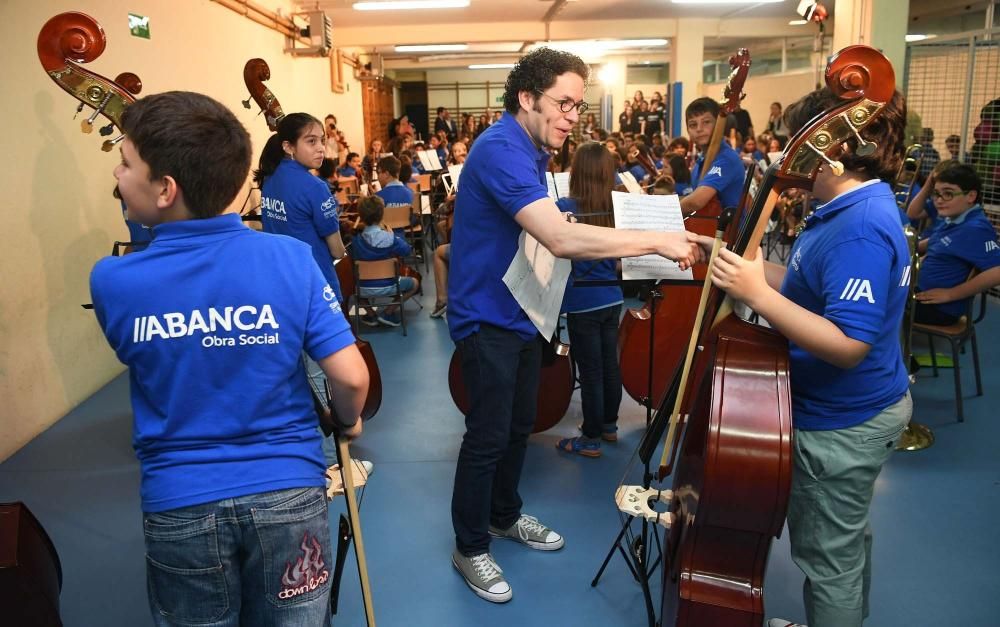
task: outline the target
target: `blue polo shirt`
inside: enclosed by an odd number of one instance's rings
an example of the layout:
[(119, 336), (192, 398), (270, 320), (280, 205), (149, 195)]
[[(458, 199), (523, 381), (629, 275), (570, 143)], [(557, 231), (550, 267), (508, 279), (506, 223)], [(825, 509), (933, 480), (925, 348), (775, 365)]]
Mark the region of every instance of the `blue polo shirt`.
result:
[[(620, 286), (587, 287), (574, 287), (575, 281), (608, 280), (618, 280), (616, 259), (605, 259), (607, 260), (572, 261), (572, 270), (565, 293), (561, 311), (565, 313), (581, 313), (596, 310), (623, 303), (623, 294)], [(577, 201), (571, 198), (560, 198), (556, 203), (560, 210), (566, 212), (578, 213)]]
[(358, 173), (356, 169), (349, 166), (345, 166), (337, 170), (339, 176), (343, 178), (352, 178), (357, 177)]
[(131, 220), (127, 217), (127, 208), (123, 199), (120, 202), (124, 220), (126, 224), (129, 234), (129, 241), (131, 244), (131, 252), (138, 252), (144, 250), (147, 246), (152, 237), (152, 230), (138, 222)]
[(825, 430), (846, 428), (863, 423), (900, 399), (908, 388), (907, 373), (902, 360), (899, 336), (903, 309), (909, 294), (910, 256), (905, 236), (901, 228), (892, 189), (886, 183), (874, 180), (849, 191), (820, 206), (805, 220), (805, 228), (796, 240), (781, 290), (783, 295), (806, 309), (831, 321), (848, 337), (872, 345), (861, 364), (849, 369), (841, 369), (810, 354), (794, 343), (790, 343), (791, 378), (794, 427), (805, 430)]
[(291, 236), (309, 245), (313, 256), (322, 273), (337, 295), (338, 300), (342, 300), (341, 290), (333, 264), (333, 257), (324, 238), (339, 231), (338, 203), (323, 180), (311, 174), (307, 168), (293, 159), (283, 159), (273, 174), (264, 180), (261, 190), (261, 203), (262, 225), (265, 232)]
[(141, 494), (143, 511), (156, 512), (274, 490), (324, 485), (324, 461), (316, 416), (301, 358), (302, 350), (318, 361), (355, 342), (335, 295), (316, 266), (307, 246), (291, 238), (264, 234), (246, 228), (237, 214), (227, 214), (213, 218), (181, 221), (155, 226), (153, 240), (143, 254), (104, 258), (93, 267), (90, 283), (96, 318), (120, 361), (128, 366), (133, 414), (133, 445), (141, 465)]
[[(965, 282), (973, 269), (984, 271), (1000, 265), (1000, 246), (995, 229), (985, 215), (980, 205), (976, 205), (959, 216), (945, 219), (929, 236), (927, 253), (922, 263), (918, 280), (918, 291), (940, 288), (950, 288)], [(957, 317), (965, 315), (967, 299), (934, 305), (939, 311)]]
[(413, 199), (413, 192), (405, 185), (397, 179), (390, 182), (382, 189), (375, 194), (382, 199), (386, 207), (397, 206), (404, 206), (411, 207)]
[(501, 119), (484, 131), (474, 143), (462, 171), (460, 188), (456, 197), (448, 291), (448, 323), (452, 340), (458, 341), (478, 331), (483, 322), (515, 332), (526, 341), (537, 335), (537, 330), (501, 280), (516, 253), (521, 229), (513, 217), (524, 207), (547, 196), (545, 175), (549, 154), (538, 148), (512, 115), (505, 112)]
[(697, 187), (706, 186), (716, 190), (718, 197), (723, 208), (735, 207), (739, 201), (745, 176), (745, 167), (740, 156), (727, 142), (723, 141), (717, 154), (708, 172), (702, 180), (698, 180), (703, 166), (704, 156), (698, 158), (692, 171), (692, 184)]

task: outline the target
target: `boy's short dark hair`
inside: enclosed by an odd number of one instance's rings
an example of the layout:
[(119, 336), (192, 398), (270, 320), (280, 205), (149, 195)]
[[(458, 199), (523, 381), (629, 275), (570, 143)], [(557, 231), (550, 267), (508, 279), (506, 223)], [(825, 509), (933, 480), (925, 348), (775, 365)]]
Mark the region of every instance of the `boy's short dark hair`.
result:
[(685, 111), (685, 120), (689, 120), (694, 117), (707, 113), (711, 114), (713, 118), (718, 117), (720, 110), (719, 104), (713, 99), (709, 97), (701, 97), (688, 104)]
[(358, 204), (358, 211), (361, 221), (367, 225), (374, 225), (379, 223), (383, 220), (385, 207), (384, 202), (381, 197), (373, 194), (365, 197), (360, 200)]
[[(845, 141), (851, 152), (834, 156), (841, 161), (846, 170), (868, 174), (870, 178), (877, 178), (889, 182), (894, 180), (900, 168), (903, 150), (906, 119), (906, 106), (901, 94), (897, 89), (881, 112), (861, 132), (866, 141), (876, 144), (875, 152), (868, 156), (857, 155), (858, 141), (853, 134)], [(805, 96), (787, 108), (784, 114), (784, 119), (791, 135), (796, 135), (812, 118), (847, 103), (832, 92), (829, 87), (823, 87)]]
[(570, 72), (577, 74), (586, 82), (589, 76), (589, 67), (577, 56), (570, 53), (543, 47), (535, 50), (522, 57), (511, 71), (506, 80), (504, 98), (504, 108), (509, 113), (516, 114), (520, 108), (519, 97), (520, 92), (528, 91), (536, 97), (552, 86), (560, 75)]
[(439, 106), (436, 111), (438, 115), (442, 114), (445, 110), (446, 108), (443, 106)]
[(960, 163), (952, 160), (949, 165), (945, 167), (935, 174), (935, 183), (946, 183), (955, 185), (965, 192), (976, 191), (976, 201), (980, 203), (982, 188), (982, 181), (975, 169), (969, 165)]
[(210, 218), (221, 214), (233, 200), (246, 181), (251, 161), (251, 140), (245, 128), (228, 108), (208, 96), (192, 92), (172, 91), (140, 98), (125, 110), (121, 121), (124, 132), (150, 170), (150, 181), (170, 175), (181, 189), (187, 207), (196, 218)]
[(358, 158), (360, 157), (359, 153), (355, 152), (349, 152), (346, 157), (346, 161), (345, 165), (348, 165), (353, 159)]
[(399, 175), (401, 164), (400, 160), (393, 156), (387, 156), (379, 159), (377, 166), (380, 172), (385, 172), (395, 179), (399, 177)]
[(335, 175), (336, 165), (335, 160), (328, 158), (324, 158), (320, 166), (317, 170), (319, 176), (324, 179), (328, 179)]
[(668, 145), (668, 151), (672, 151), (676, 146), (682, 146), (686, 151), (690, 150), (690, 141), (686, 137), (680, 136), (671, 140)]

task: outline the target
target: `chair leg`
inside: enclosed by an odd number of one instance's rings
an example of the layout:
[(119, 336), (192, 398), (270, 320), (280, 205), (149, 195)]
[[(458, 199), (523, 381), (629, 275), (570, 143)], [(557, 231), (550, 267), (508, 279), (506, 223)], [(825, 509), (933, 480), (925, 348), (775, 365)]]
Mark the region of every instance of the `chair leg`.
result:
[(936, 351), (935, 349), (933, 335), (927, 334), (929, 344), (932, 367), (933, 376), (936, 377), (938, 376), (938, 369), (936, 357)]
[(958, 418), (958, 422), (964, 422), (963, 401), (961, 386), (961, 375), (959, 353), (959, 344), (955, 341), (951, 341), (951, 349), (953, 361), (954, 383)]
[(973, 358), (973, 362), (976, 382), (977, 396), (982, 396), (983, 392), (982, 388), (978, 346), (975, 330), (973, 329), (971, 334), (971, 338)]

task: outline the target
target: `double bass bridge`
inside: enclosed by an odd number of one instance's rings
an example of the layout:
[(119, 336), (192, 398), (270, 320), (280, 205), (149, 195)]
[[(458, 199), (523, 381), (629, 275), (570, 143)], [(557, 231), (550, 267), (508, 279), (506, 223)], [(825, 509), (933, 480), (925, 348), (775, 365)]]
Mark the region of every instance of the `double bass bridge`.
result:
[(669, 529), (674, 521), (674, 514), (669, 511), (661, 511), (655, 508), (656, 504), (668, 508), (674, 497), (673, 490), (663, 490), (652, 488), (645, 488), (635, 485), (622, 485), (616, 490), (615, 499), (618, 509), (623, 513), (636, 518), (641, 518)]

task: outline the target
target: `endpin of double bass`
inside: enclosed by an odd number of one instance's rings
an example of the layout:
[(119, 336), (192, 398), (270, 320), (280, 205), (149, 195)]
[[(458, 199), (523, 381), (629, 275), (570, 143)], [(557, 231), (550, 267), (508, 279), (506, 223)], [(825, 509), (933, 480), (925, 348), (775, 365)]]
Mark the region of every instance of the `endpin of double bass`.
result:
[(841, 117), (852, 131), (857, 139), (858, 143), (858, 147), (855, 153), (859, 156), (869, 156), (873, 154), (877, 148), (877, 144), (874, 142), (868, 142), (861, 136), (859, 128), (855, 125), (846, 112), (842, 112)]
[(101, 102), (90, 117), (81, 123), (81, 130), (86, 134), (92, 133), (93, 128), (93, 123), (99, 114), (100, 115), (112, 96), (112, 92), (108, 91)]

